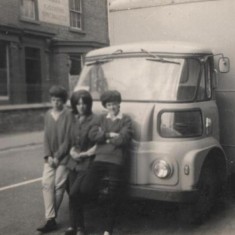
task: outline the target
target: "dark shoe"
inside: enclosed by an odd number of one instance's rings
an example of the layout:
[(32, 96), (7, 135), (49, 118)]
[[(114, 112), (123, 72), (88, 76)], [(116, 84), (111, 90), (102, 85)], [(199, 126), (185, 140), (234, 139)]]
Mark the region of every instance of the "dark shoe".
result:
[(70, 227), (65, 231), (64, 235), (76, 235), (77, 233), (76, 229), (75, 229), (71, 227)]
[(55, 220), (56, 219), (49, 219), (44, 225), (38, 228), (37, 227), (37, 231), (39, 231), (43, 233), (45, 233), (53, 231), (57, 229), (57, 224)]
[(77, 231), (76, 235), (86, 235), (85, 230), (81, 228), (78, 228)]
[(104, 235), (111, 235), (111, 233), (107, 231), (106, 232), (105, 230)]
[(75, 234), (78, 235), (85, 235), (85, 233), (81, 231), (79, 231)]

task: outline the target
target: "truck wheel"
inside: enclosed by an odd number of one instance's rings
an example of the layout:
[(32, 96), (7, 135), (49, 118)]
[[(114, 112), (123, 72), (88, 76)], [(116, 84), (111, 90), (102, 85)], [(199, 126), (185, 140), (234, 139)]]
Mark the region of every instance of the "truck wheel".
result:
[(196, 201), (191, 204), (181, 204), (180, 207), (180, 217), (182, 222), (189, 224), (201, 224), (207, 217), (212, 208), (215, 203), (218, 189), (218, 184), (219, 180), (216, 171), (215, 167), (209, 162), (206, 162), (202, 168), (201, 174), (200, 177), (197, 188), (198, 188), (198, 193)]

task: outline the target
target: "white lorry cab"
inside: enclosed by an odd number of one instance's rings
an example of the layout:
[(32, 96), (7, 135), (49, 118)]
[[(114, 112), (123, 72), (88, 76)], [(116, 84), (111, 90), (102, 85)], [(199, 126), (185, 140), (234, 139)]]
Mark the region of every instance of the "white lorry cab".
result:
[(229, 173), (229, 162), (219, 140), (219, 121), (217, 105), (215, 99), (215, 88), (217, 83), (215, 69), (225, 72), (229, 71), (229, 59), (220, 54), (214, 55), (210, 49), (202, 46), (189, 43), (171, 42), (143, 42), (112, 46), (92, 51), (87, 54), (82, 72), (75, 90), (84, 89), (91, 91), (94, 101), (94, 111), (99, 113), (102, 109), (99, 99), (101, 94), (107, 90), (118, 90), (122, 96), (121, 110), (132, 118), (134, 133), (128, 159), (128, 193), (129, 197), (166, 201), (181, 202), (181, 210), (187, 218), (189, 213), (194, 222), (208, 213), (222, 188), (225, 184)]

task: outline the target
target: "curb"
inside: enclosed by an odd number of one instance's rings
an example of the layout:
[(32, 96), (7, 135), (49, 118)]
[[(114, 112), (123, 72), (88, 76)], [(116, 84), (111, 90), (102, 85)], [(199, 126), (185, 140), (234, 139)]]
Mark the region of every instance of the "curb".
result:
[(43, 145), (43, 143), (28, 143), (30, 144), (16, 145), (18, 146), (5, 147), (1, 148), (0, 146), (0, 152), (10, 151), (12, 150), (16, 150), (24, 148), (38, 147)]
[(43, 132), (30, 132), (32, 133), (13, 134), (0, 137), (0, 151), (5, 151), (27, 147), (31, 147), (41, 145), (43, 144)]

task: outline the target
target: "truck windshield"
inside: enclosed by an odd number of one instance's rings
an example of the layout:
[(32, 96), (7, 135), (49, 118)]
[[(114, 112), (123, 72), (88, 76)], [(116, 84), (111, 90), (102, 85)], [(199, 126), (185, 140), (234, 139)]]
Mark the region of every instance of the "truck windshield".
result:
[(95, 63), (87, 62), (84, 67), (82, 72), (76, 89), (86, 89), (90, 91), (94, 99), (99, 99), (100, 95), (106, 90), (111, 90), (115, 89), (121, 92), (123, 100), (134, 101), (190, 101), (194, 99), (197, 93), (197, 87), (199, 83), (200, 71), (201, 66), (199, 60), (191, 58), (165, 58), (172, 63), (165, 63), (160, 60), (149, 60), (144, 57), (130, 57), (126, 58), (115, 58), (104, 63)]

